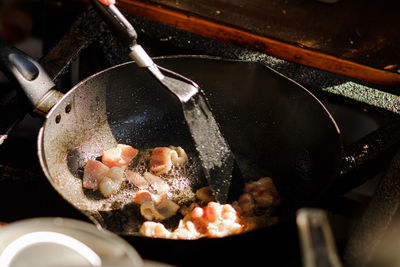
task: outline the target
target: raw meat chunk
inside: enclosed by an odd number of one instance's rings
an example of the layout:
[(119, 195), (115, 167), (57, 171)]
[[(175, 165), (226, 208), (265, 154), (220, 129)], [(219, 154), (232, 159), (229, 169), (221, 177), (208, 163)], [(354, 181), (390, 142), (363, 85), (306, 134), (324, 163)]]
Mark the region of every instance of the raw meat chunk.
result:
[(173, 165), (181, 165), (187, 162), (187, 156), (184, 150), (180, 147), (168, 146), (170, 147), (157, 147), (153, 149), (150, 161), (150, 171), (155, 174), (158, 175), (166, 173), (171, 170)]
[(150, 184), (140, 173), (129, 170), (125, 170), (125, 175), (128, 181), (140, 189), (145, 189), (149, 187), (150, 185)]
[(117, 147), (116, 147), (103, 151), (102, 156), (102, 161), (106, 166), (110, 167), (110, 168), (115, 166), (120, 167), (124, 167), (128, 165), (133, 158), (135, 158), (139, 151), (131, 146), (122, 144), (118, 144)]
[(87, 189), (97, 189), (98, 187), (99, 182), (106, 176), (109, 170), (109, 167), (108, 167), (101, 162), (96, 160), (88, 160), (88, 161), (84, 168), (84, 172), (82, 182), (82, 186)]

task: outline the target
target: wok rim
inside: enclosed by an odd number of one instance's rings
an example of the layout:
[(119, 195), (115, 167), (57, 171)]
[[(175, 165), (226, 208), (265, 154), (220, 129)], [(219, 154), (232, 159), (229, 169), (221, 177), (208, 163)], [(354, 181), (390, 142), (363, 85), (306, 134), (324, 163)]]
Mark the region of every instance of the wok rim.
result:
[[(344, 149), (341, 131), (337, 123), (327, 108), (312, 92), (296, 81), (288, 77), (269, 66), (256, 61), (236, 59), (227, 59), (222, 57), (218, 57), (205, 55), (174, 55), (172, 56), (166, 56), (154, 57), (155, 63), (158, 64), (157, 60), (170, 59), (177, 59), (194, 58), (219, 61), (258, 64), (270, 70), (293, 83), (304, 91), (316, 101), (322, 108), (332, 124), (335, 130), (335, 142), (338, 146), (338, 150), (337, 157), (335, 157), (335, 171), (332, 175), (332, 178), (328, 181), (332, 182), (324, 187), (325, 192), (335, 180), (343, 163), (343, 153)], [(71, 205), (87, 217), (96, 225), (101, 225), (97, 219), (93, 211), (80, 209), (73, 204), (67, 199), (64, 196), (53, 180), (48, 169), (43, 147), (44, 137), (44, 133), (46, 126), (46, 122), (55, 116), (53, 113), (57, 106), (61, 105), (65, 102), (64, 100), (84, 83), (104, 73), (122, 66), (136, 63), (133, 61), (128, 61), (110, 67), (93, 74), (79, 82), (69, 90), (64, 95), (51, 109), (46, 116), (38, 135), (37, 144), (38, 149), (37, 153), (41, 167), (47, 179), (60, 196)], [(144, 237), (138, 233), (134, 234), (130, 234), (128, 235)], [(230, 238), (231, 236), (223, 237), (223, 239)], [(268, 228), (274, 227), (274, 225), (267, 227)], [(189, 240), (193, 242), (197, 240)], [(278, 222), (279, 226), (282, 223)], [(119, 233), (123, 235), (125, 233)], [(242, 233), (242, 235), (247, 233)]]

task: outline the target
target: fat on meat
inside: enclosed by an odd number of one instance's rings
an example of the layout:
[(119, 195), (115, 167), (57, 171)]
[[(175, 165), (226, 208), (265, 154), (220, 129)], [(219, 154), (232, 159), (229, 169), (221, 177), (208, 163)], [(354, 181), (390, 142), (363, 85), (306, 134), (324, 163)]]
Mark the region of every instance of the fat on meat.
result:
[(212, 201), (216, 201), (211, 189), (209, 186), (208, 186), (200, 188), (196, 192), (196, 198), (202, 202), (205, 203), (211, 202)]
[(124, 170), (122, 168), (114, 166), (115, 167), (110, 168), (107, 174), (99, 183), (99, 190), (105, 197), (109, 197), (113, 194), (117, 193), (119, 190), (122, 183), (124, 174)]
[(102, 161), (106, 166), (110, 167), (110, 168), (115, 166), (118, 167), (125, 167), (131, 162), (133, 158), (135, 158), (139, 151), (131, 146), (123, 144), (118, 144), (116, 147), (106, 150), (103, 151), (102, 156)]
[(135, 203), (140, 205), (140, 210), (141, 214), (145, 219), (150, 220), (157, 220), (157, 221), (166, 219), (171, 217), (176, 214), (180, 207), (176, 203), (169, 199), (166, 193), (159, 195), (150, 193), (146, 190), (142, 190), (137, 193), (134, 200)]
[(170, 148), (172, 150), (171, 155), (171, 160), (173, 165), (184, 165), (188, 160), (187, 154), (186, 153), (183, 148), (182, 149), (179, 145), (178, 147), (172, 146), (167, 147)]
[(265, 208), (278, 205), (280, 201), (280, 197), (272, 179), (269, 177), (263, 177), (258, 180), (251, 182), (245, 184), (244, 191), (245, 193), (249, 193), (254, 200), (256, 207), (261, 208)]
[(106, 177), (102, 179), (99, 184), (99, 190), (105, 197), (109, 197), (113, 194), (117, 193), (119, 190), (121, 183), (112, 179), (108, 177)]
[(84, 168), (84, 172), (82, 180), (82, 184), (83, 188), (90, 189), (97, 189), (100, 181), (108, 174), (110, 168), (105, 165), (101, 162), (96, 160), (93, 160), (89, 159)]
[(155, 174), (158, 175), (166, 173), (170, 171), (173, 165), (184, 165), (187, 161), (187, 156), (185, 151), (180, 147), (168, 146), (170, 147), (157, 147), (153, 149), (150, 161), (150, 171)]
[(124, 174), (124, 170), (119, 167), (115, 167), (110, 168), (105, 165), (101, 162), (96, 160), (88, 160), (84, 168), (84, 172), (83, 176), (82, 183), (83, 188), (90, 189), (98, 189), (104, 196), (108, 197), (117, 192), (122, 184)]
[(143, 175), (143, 176), (149, 183), (151, 188), (157, 192), (158, 194), (167, 193), (170, 189), (170, 187), (166, 181), (165, 181), (161, 178), (149, 172), (145, 172)]
[(217, 238), (240, 233), (243, 231), (243, 227), (240, 222), (239, 214), (237, 212), (231, 205), (227, 204), (222, 205), (216, 202), (210, 202), (204, 207), (197, 206), (182, 219), (176, 229), (172, 232), (166, 229), (161, 223), (155, 222), (147, 222), (143, 223), (139, 231), (142, 234), (147, 236), (164, 238), (179, 239), (196, 239), (204, 237)]
[(128, 182), (131, 183), (140, 189), (145, 189), (149, 187), (150, 185), (150, 183), (139, 173), (128, 169), (128, 170), (125, 171), (125, 176)]

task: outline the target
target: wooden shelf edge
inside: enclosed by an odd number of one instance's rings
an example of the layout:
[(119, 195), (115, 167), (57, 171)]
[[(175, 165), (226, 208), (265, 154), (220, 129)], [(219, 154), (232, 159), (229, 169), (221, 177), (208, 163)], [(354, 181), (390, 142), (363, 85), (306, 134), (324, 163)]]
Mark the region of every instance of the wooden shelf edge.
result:
[(193, 16), (174, 10), (150, 3), (133, 0), (119, 0), (118, 5), (131, 14), (141, 16), (151, 20), (159, 22), (184, 30), (210, 38), (229, 43), (264, 53), (282, 59), (312, 67), (374, 84), (392, 87), (400, 87), (400, 74), (375, 68), (350, 61), (338, 58), (334, 56), (311, 50), (251, 33), (231, 27), (208, 21), (199, 17)]

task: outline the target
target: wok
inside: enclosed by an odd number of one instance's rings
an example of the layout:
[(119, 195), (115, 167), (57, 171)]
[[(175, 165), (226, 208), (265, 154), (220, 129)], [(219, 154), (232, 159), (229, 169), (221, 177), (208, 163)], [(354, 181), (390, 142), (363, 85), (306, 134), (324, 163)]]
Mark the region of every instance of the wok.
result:
[[(101, 151), (122, 143), (129, 144), (141, 150), (158, 146), (179, 145), (187, 151), (193, 161), (197, 161), (191, 137), (182, 113), (180, 102), (164, 88), (146, 71), (129, 62), (106, 69), (80, 82), (59, 100), (59, 95), (46, 93), (52, 86), (35, 79), (45, 76), (44, 70), (35, 62), (21, 52), (0, 41), (1, 65), (11, 79), (17, 80), (31, 103), (46, 104), (48, 111), (38, 137), (38, 156), (44, 173), (54, 188), (60, 195), (94, 222), (109, 230), (126, 236), (144, 256), (162, 260), (182, 259), (184, 251), (188, 251), (185, 257), (204, 247), (210, 254), (214, 246), (216, 253), (226, 246), (231, 249), (236, 240), (256, 240), (260, 238), (259, 232), (266, 232), (268, 240), (275, 240), (273, 247), (278, 248), (278, 239), (286, 234), (276, 236), (277, 231), (287, 222), (292, 223), (297, 208), (317, 201), (326, 191), (335, 178), (340, 164), (342, 149), (341, 137), (336, 123), (321, 103), (305, 88), (263, 65), (252, 62), (236, 61), (200, 56), (181, 56), (156, 59), (156, 63), (186, 76), (198, 82), (208, 99), (214, 115), (236, 158), (246, 180), (269, 176), (273, 178), (282, 199), (279, 211), (281, 223), (271, 227), (236, 236), (219, 239), (190, 241), (153, 239), (137, 236), (138, 227), (142, 221), (138, 217), (136, 207), (131, 204), (132, 195), (128, 192), (110, 200), (82, 189), (81, 183), (82, 169), (88, 159), (101, 155)], [(246, 249), (255, 254), (259, 245), (240, 246), (239, 253)], [(39, 88), (45, 97), (39, 101), (35, 91)], [(203, 183), (200, 168), (198, 184)], [(173, 254), (170, 250), (171, 246), (177, 248)], [(41, 108), (38, 113), (45, 113), (46, 109)], [(43, 83), (47, 86), (45, 90), (41, 87)], [(264, 243), (262, 250), (267, 249)], [(158, 247), (157, 253), (152, 251)]]

